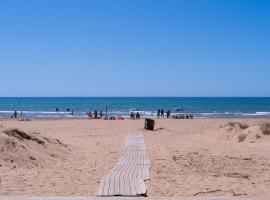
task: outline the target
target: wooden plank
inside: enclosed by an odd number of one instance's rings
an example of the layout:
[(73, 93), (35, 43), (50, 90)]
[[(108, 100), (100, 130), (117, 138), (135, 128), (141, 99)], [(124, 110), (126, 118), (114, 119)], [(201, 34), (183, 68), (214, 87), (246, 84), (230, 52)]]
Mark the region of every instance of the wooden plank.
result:
[[(0, 196), (0, 200), (138, 200), (138, 197), (130, 198), (132, 197), (91, 197), (73, 196), (49, 197), (45, 197), (41, 196), (37, 197), (31, 196), (33, 197), (25, 196), (8, 196), (2, 195), (4, 196)], [(143, 200), (254, 200), (254, 198), (248, 197), (249, 196), (239, 197), (210, 197), (183, 197), (179, 196), (181, 197), (151, 197), (143, 198)]]
[(98, 191), (97, 196), (101, 197), (112, 196), (124, 196), (128, 197), (145, 196), (146, 194), (146, 188), (143, 180), (149, 180), (149, 175), (150, 163), (147, 157), (146, 148), (144, 143), (144, 139), (142, 134), (137, 135), (131, 134), (127, 136), (125, 141), (126, 149), (124, 152), (122, 157), (117, 164), (101, 182)]
[(138, 182), (138, 194), (142, 195), (146, 195), (147, 193), (146, 187), (144, 181), (141, 179), (139, 179)]
[(128, 196), (130, 193), (130, 187), (128, 179), (128, 169), (131, 158), (130, 155), (125, 153), (125, 158), (126, 160), (125, 167), (124, 167), (122, 172), (123, 172), (119, 178), (121, 182), (120, 194), (122, 194), (124, 196)]
[(113, 172), (111, 172), (106, 176), (108, 177), (105, 177), (101, 183), (101, 188), (99, 190), (100, 193), (98, 193), (98, 196), (105, 196), (109, 194), (109, 178), (107, 178), (111, 176), (109, 175)]

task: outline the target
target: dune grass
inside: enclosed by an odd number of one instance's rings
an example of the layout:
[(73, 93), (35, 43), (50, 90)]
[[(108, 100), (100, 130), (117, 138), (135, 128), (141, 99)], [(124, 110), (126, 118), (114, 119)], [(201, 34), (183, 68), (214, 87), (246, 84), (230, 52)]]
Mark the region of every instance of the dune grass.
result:
[(260, 128), (263, 134), (266, 135), (270, 135), (270, 122), (265, 122), (261, 124)]
[(247, 124), (238, 122), (230, 122), (225, 126), (230, 126), (231, 128), (238, 127), (243, 130), (248, 128), (249, 126)]
[(246, 139), (247, 135), (243, 133), (239, 135), (238, 138), (238, 142), (242, 142)]

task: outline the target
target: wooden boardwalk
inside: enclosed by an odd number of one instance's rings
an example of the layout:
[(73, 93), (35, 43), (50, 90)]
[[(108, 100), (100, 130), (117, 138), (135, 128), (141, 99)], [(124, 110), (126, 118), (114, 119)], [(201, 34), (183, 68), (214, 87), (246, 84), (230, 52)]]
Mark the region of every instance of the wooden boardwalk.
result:
[[(159, 197), (145, 198), (141, 198), (135, 197), (137, 198), (123, 197), (16, 197), (0, 196), (0, 200), (255, 200), (248, 197)], [(267, 200), (269, 199), (264, 199)]]
[(116, 167), (111, 170), (106, 177), (102, 180), (98, 190), (97, 197), (121, 196), (126, 197), (131, 197), (146, 196), (147, 192), (144, 182), (145, 181), (150, 179), (149, 170), (150, 172), (150, 163), (147, 157), (147, 153), (144, 141), (143, 135), (139, 134), (133, 135), (135, 134), (131, 134), (127, 136), (126, 143), (126, 149), (121, 159), (118, 163)]

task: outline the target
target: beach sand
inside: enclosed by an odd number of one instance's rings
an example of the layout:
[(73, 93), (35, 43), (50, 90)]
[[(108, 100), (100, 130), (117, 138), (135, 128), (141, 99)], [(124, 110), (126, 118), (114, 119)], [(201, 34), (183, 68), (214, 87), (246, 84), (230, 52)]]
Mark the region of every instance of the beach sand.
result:
[[(0, 168), (1, 180), (0, 195), (59, 196), (95, 196), (101, 179), (115, 166), (124, 150), (124, 142), (127, 134), (143, 132), (151, 163), (151, 180), (146, 182), (149, 197), (184, 196), (243, 196), (248, 195), (260, 199), (270, 199), (270, 136), (262, 135), (258, 124), (266, 120), (260, 119), (204, 119), (182, 120), (156, 120), (156, 131), (147, 131), (143, 129), (144, 121), (140, 120), (107, 121), (101, 120), (38, 120), (26, 121), (0, 120)], [(25, 139), (17, 138), (11, 135), (9, 136), (3, 131), (17, 127), (32, 137)], [(233, 128), (225, 125), (232, 121), (237, 121), (249, 124), (249, 128), (243, 130), (237, 126)]]

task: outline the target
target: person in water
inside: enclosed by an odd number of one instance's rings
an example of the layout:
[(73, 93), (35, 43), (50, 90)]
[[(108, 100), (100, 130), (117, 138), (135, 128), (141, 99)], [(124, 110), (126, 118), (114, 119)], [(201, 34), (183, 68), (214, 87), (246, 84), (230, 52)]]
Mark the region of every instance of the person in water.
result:
[(98, 113), (96, 109), (94, 112), (94, 118), (97, 119), (98, 115)]
[(60, 111), (59, 110), (59, 108), (56, 108), (56, 112)]
[(70, 112), (70, 108), (67, 108), (67, 112)]
[(71, 115), (74, 115), (74, 110), (72, 108), (71, 113)]

